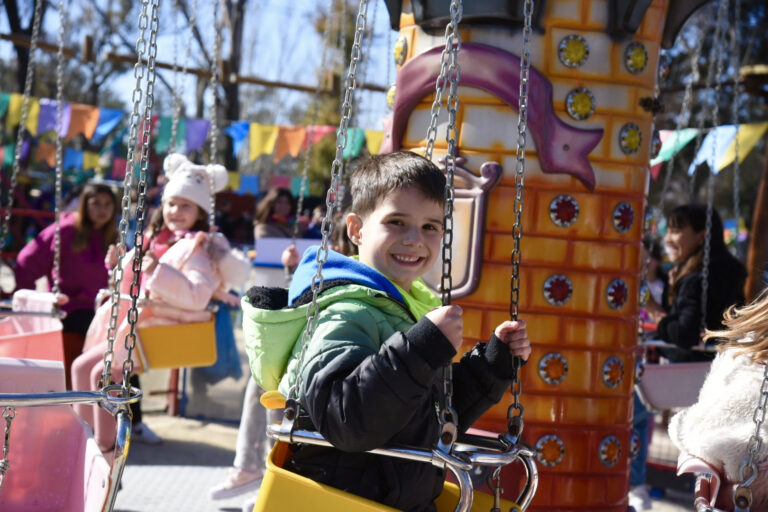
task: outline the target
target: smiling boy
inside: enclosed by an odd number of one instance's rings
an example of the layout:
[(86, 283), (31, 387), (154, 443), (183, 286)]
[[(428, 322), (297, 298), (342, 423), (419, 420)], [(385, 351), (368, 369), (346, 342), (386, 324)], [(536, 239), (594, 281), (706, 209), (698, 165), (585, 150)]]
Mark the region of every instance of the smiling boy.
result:
[[(295, 445), (286, 468), (312, 479), (405, 511), (432, 511), (444, 481), (444, 471), (432, 465), (369, 454), (364, 451), (388, 445), (406, 445), (429, 449), (435, 445), (440, 431), (435, 405), (441, 403), (442, 368), (451, 362), (462, 344), (462, 310), (457, 305), (443, 306), (421, 278), (439, 257), (442, 238), (445, 176), (433, 163), (413, 153), (399, 152), (368, 157), (351, 179), (352, 208), (346, 219), (347, 233), (360, 252), (358, 261), (332, 252), (323, 268), (323, 287), (318, 297), (317, 324), (299, 369), (300, 336), (306, 325), (306, 304), (311, 301), (317, 247), (308, 249), (298, 267), (287, 295), (288, 308), (276, 310), (274, 293), (262, 288), (251, 288), (243, 302), (246, 343), (254, 375), (266, 388), (274, 387), (277, 375), (282, 375), (279, 388), (286, 395), (300, 371), (300, 400), (310, 422), (335, 448)], [(454, 389), (453, 404), (457, 412), (460, 432), (466, 430), (484, 411), (500, 400), (515, 374), (512, 355), (527, 360), (531, 350), (524, 323), (507, 321), (498, 326), (488, 343), (479, 343), (453, 366)], [(286, 365), (274, 360), (276, 339), (293, 347)]]

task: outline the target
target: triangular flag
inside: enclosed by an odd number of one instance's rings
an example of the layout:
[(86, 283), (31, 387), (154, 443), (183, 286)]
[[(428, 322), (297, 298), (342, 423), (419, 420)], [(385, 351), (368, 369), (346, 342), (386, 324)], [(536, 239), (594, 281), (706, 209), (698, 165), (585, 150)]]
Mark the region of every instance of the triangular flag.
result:
[(100, 169), (100, 157), (99, 153), (86, 151), (83, 157), (83, 170), (95, 170)]
[(155, 151), (159, 154), (163, 154), (167, 152), (169, 147), (172, 134), (172, 127), (173, 119), (170, 117), (161, 117), (159, 121), (159, 125), (155, 142)]
[(240, 185), (238, 189), (238, 193), (242, 194), (246, 194), (259, 195), (259, 189), (260, 177), (257, 175), (245, 174), (241, 174)]
[(15, 154), (15, 147), (12, 143), (4, 146), (2, 166), (12, 166), (14, 162)]
[(306, 135), (306, 130), (304, 126), (279, 126), (276, 140), (276, 144), (274, 153), (274, 162), (277, 163), (288, 154), (295, 158), (299, 155)]
[(689, 166), (688, 174), (692, 175), (699, 164), (706, 162), (715, 173), (719, 172), (714, 162), (719, 162), (736, 134), (736, 125), (724, 125), (710, 129), (703, 141), (696, 156)]
[(22, 107), (24, 96), (18, 93), (12, 93), (9, 100), (5, 122), (6, 132), (10, 133), (15, 127), (19, 125), (21, 119)]
[(226, 189), (236, 191), (240, 188), (240, 178), (241, 176), (239, 172), (228, 171), (228, 181)]
[[(40, 100), (40, 111), (38, 123), (38, 133), (41, 134), (46, 132), (55, 130), (57, 123), (57, 101), (45, 98)], [(69, 127), (71, 112), (70, 103), (64, 103), (62, 107), (62, 114), (61, 129), (60, 133), (63, 137), (67, 134)]]
[(688, 128), (679, 130), (660, 130), (660, 136), (662, 145), (658, 154), (650, 163), (654, 166), (664, 161), (668, 161), (695, 137), (698, 132), (697, 128)]
[(115, 157), (113, 160), (110, 176), (113, 179), (124, 179), (126, 174), (127, 160), (124, 158), (119, 157)]
[(37, 163), (45, 162), (51, 168), (55, 167), (55, 163), (56, 145), (47, 143), (41, 141), (38, 145), (35, 153), (34, 162)]
[(365, 139), (365, 132), (361, 128), (351, 127), (347, 131), (347, 141), (343, 153), (343, 159), (353, 159), (360, 155)]
[(63, 169), (66, 170), (74, 169), (80, 171), (83, 169), (83, 161), (84, 155), (83, 151), (78, 150), (70, 148), (66, 148), (64, 153), (63, 164)]
[(90, 105), (78, 104), (71, 104), (71, 113), (69, 127), (67, 134), (66, 139), (69, 140), (81, 134), (85, 136), (89, 141), (93, 136), (99, 120), (99, 108)]
[(233, 139), (233, 156), (237, 156), (244, 142), (248, 136), (250, 123), (247, 121), (239, 121), (231, 125), (224, 129), (224, 132)]
[(8, 106), (10, 99), (10, 94), (8, 93), (0, 93), (0, 117), (1, 117), (5, 116)]
[(204, 145), (210, 126), (210, 121), (203, 119), (186, 119), (186, 147), (185, 152), (190, 153), (199, 149)]
[(98, 123), (91, 139), (90, 139), (92, 143), (98, 143), (103, 138), (107, 136), (112, 130), (116, 128), (124, 116), (125, 114), (122, 110), (102, 108), (100, 108), (99, 111)]
[(290, 190), (291, 182), (291, 176), (284, 176), (279, 175), (273, 176), (272, 183), (272, 188), (284, 188)]
[(384, 136), (384, 131), (369, 130), (365, 130), (366, 146), (369, 154), (373, 155), (379, 153)]
[(32, 136), (36, 136), (38, 132), (38, 123), (40, 111), (40, 101), (36, 98), (30, 98), (28, 106), (28, 110), (26, 122), (26, 129)]
[(254, 161), (260, 156), (264, 154), (272, 154), (275, 147), (278, 131), (278, 127), (273, 125), (263, 125), (259, 123), (251, 123), (249, 129), (250, 155), (250, 161)]
[(729, 146), (719, 165), (719, 170), (721, 170), (733, 162), (735, 158), (736, 141), (738, 141), (739, 149), (739, 164), (743, 161), (754, 146), (762, 137), (764, 133), (768, 128), (768, 122), (763, 123), (749, 124), (744, 124), (739, 126), (737, 137)]
[(306, 127), (306, 136), (301, 150), (306, 150), (308, 146), (316, 144), (318, 142), (327, 135), (335, 132), (336, 128), (335, 126), (325, 125), (310, 125)]
[[(291, 192), (295, 197), (299, 197), (301, 191), (301, 187), (302, 177), (292, 177), (290, 186)], [(304, 197), (309, 197), (309, 184), (308, 181), (304, 190)]]

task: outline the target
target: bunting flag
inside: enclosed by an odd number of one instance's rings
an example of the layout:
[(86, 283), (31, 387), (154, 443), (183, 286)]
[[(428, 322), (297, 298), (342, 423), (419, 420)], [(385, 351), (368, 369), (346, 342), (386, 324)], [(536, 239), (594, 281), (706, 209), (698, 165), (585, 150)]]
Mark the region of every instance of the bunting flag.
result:
[(310, 125), (306, 127), (306, 135), (304, 143), (302, 146), (302, 151), (306, 150), (310, 146), (315, 144), (327, 135), (335, 132), (336, 128), (335, 126), (321, 125)]
[(697, 154), (691, 163), (688, 170), (688, 176), (693, 175), (697, 166), (702, 163), (707, 162), (710, 168), (716, 173), (720, 170), (715, 164), (721, 161), (727, 149), (736, 135), (737, 129), (735, 125), (724, 125), (715, 127), (708, 132), (701, 145)]
[(84, 155), (83, 151), (78, 150), (70, 148), (66, 148), (64, 153), (63, 162), (63, 170), (71, 170), (73, 169), (79, 171), (83, 170), (83, 163)]
[(118, 157), (114, 157), (110, 174), (110, 178), (119, 180), (123, 180), (126, 174), (127, 160), (124, 158)]
[(199, 149), (204, 145), (210, 126), (210, 121), (203, 119), (186, 119), (186, 135), (185, 139), (186, 143), (186, 152), (190, 153)]
[(365, 142), (365, 131), (359, 128), (351, 127), (347, 129), (347, 142), (343, 152), (343, 159), (353, 159), (359, 156), (360, 153)]
[[(38, 133), (40, 134), (55, 130), (57, 123), (57, 101), (45, 98), (40, 100), (40, 110), (38, 124)], [(66, 136), (69, 128), (71, 112), (71, 108), (69, 103), (62, 104), (62, 121), (60, 133), (62, 137)]]
[(92, 143), (97, 143), (109, 134), (112, 130), (116, 128), (123, 118), (125, 114), (122, 110), (102, 108), (99, 111), (98, 122), (91, 140)]
[(36, 98), (30, 98), (28, 105), (28, 110), (26, 122), (26, 128), (29, 133), (33, 136), (37, 136), (38, 132), (38, 124), (40, 109), (40, 101)]
[(6, 118), (5, 122), (6, 132), (11, 133), (14, 128), (19, 125), (21, 118), (21, 114), (24, 95), (17, 93), (12, 93), (10, 96), (6, 114)]
[(33, 162), (38, 163), (46, 163), (50, 168), (54, 168), (56, 164), (55, 165), (56, 145), (43, 142), (40, 142), (37, 147), (33, 161)]
[(224, 129), (224, 132), (233, 139), (233, 156), (237, 156), (237, 155), (242, 147), (244, 142), (248, 136), (250, 123), (247, 121), (239, 121), (231, 125)]
[(238, 189), (238, 193), (243, 194), (247, 194), (258, 195), (259, 193), (260, 178), (258, 175), (244, 174), (240, 176), (240, 185)]
[(379, 153), (383, 140), (385, 135), (383, 131), (371, 130), (365, 130), (366, 146), (369, 154), (374, 155)]
[(6, 93), (0, 93), (0, 117), (1, 117), (5, 116), (8, 108), (8, 106), (10, 99), (10, 94)]
[(83, 156), (83, 170), (96, 170), (101, 168), (100, 159), (99, 153), (86, 151)]
[(284, 188), (290, 190), (291, 184), (291, 176), (281, 176), (277, 175), (273, 176), (272, 183), (272, 188)]
[(719, 171), (732, 163), (735, 159), (736, 147), (736, 143), (738, 140), (739, 152), (739, 163), (743, 162), (747, 155), (755, 145), (762, 137), (765, 132), (768, 128), (768, 122), (763, 123), (740, 125), (736, 136), (727, 149), (719, 165)]
[[(292, 177), (290, 187), (291, 192), (295, 197), (299, 197), (301, 191), (301, 187), (302, 177)], [(304, 192), (304, 197), (309, 197), (309, 183), (307, 183)]]
[(274, 162), (277, 163), (288, 154), (295, 158), (299, 155), (306, 135), (306, 128), (303, 126), (279, 126), (278, 129), (274, 153)]
[(250, 154), (249, 159), (253, 161), (263, 154), (272, 154), (275, 148), (278, 131), (278, 127), (270, 125), (263, 125), (259, 123), (251, 123), (249, 129)]
[(12, 143), (3, 147), (3, 155), (2, 166), (12, 166), (14, 162), (15, 154), (15, 147)]
[(240, 178), (241, 176), (239, 172), (228, 171), (228, 182), (226, 187), (226, 191), (227, 190), (237, 191), (240, 186)]
[(651, 167), (651, 173), (654, 180), (658, 177), (661, 167), (664, 162), (668, 161), (692, 140), (697, 135), (698, 130), (694, 128), (687, 128), (676, 131), (674, 130), (660, 130), (660, 137), (662, 145), (658, 155), (650, 161)]
[(81, 134), (90, 140), (93, 136), (99, 120), (99, 108), (90, 105), (78, 104), (71, 104), (71, 110), (70, 121), (66, 137), (67, 141)]
[(169, 117), (161, 117), (159, 121), (159, 125), (154, 145), (156, 153), (161, 154), (166, 153), (170, 145), (172, 134), (172, 126), (173, 120)]

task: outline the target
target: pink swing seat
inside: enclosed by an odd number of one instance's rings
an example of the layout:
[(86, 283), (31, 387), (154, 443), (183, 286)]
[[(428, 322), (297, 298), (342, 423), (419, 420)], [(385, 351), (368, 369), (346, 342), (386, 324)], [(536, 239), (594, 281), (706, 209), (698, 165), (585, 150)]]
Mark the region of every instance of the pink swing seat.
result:
[[(64, 361), (62, 334), (62, 324), (59, 319), (51, 316), (4, 316), (0, 312), (0, 357), (38, 359), (53, 361)], [(18, 290), (13, 297), (13, 311), (50, 311), (52, 307), (52, 294), (30, 290)]]
[[(110, 484), (110, 467), (93, 439), (90, 428), (77, 416), (69, 405), (39, 407), (17, 407), (11, 430), (9, 462), (10, 466), (0, 492), (0, 510), (7, 512), (42, 512), (46, 511), (75, 512), (98, 512), (104, 510)], [(65, 391), (64, 375), (62, 362), (0, 357), (0, 393), (39, 393)]]

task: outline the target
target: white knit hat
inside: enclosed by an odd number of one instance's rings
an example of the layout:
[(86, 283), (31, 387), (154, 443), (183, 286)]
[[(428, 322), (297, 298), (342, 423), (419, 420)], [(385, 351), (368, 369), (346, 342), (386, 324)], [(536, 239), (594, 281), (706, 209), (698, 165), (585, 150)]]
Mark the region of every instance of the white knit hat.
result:
[(168, 155), (164, 160), (163, 166), (167, 180), (163, 193), (163, 200), (173, 197), (180, 197), (193, 202), (199, 206), (208, 214), (211, 210), (211, 184), (214, 193), (222, 190), (226, 187), (228, 180), (227, 172), (224, 166), (216, 164), (198, 165), (191, 162), (182, 154), (174, 153)]

